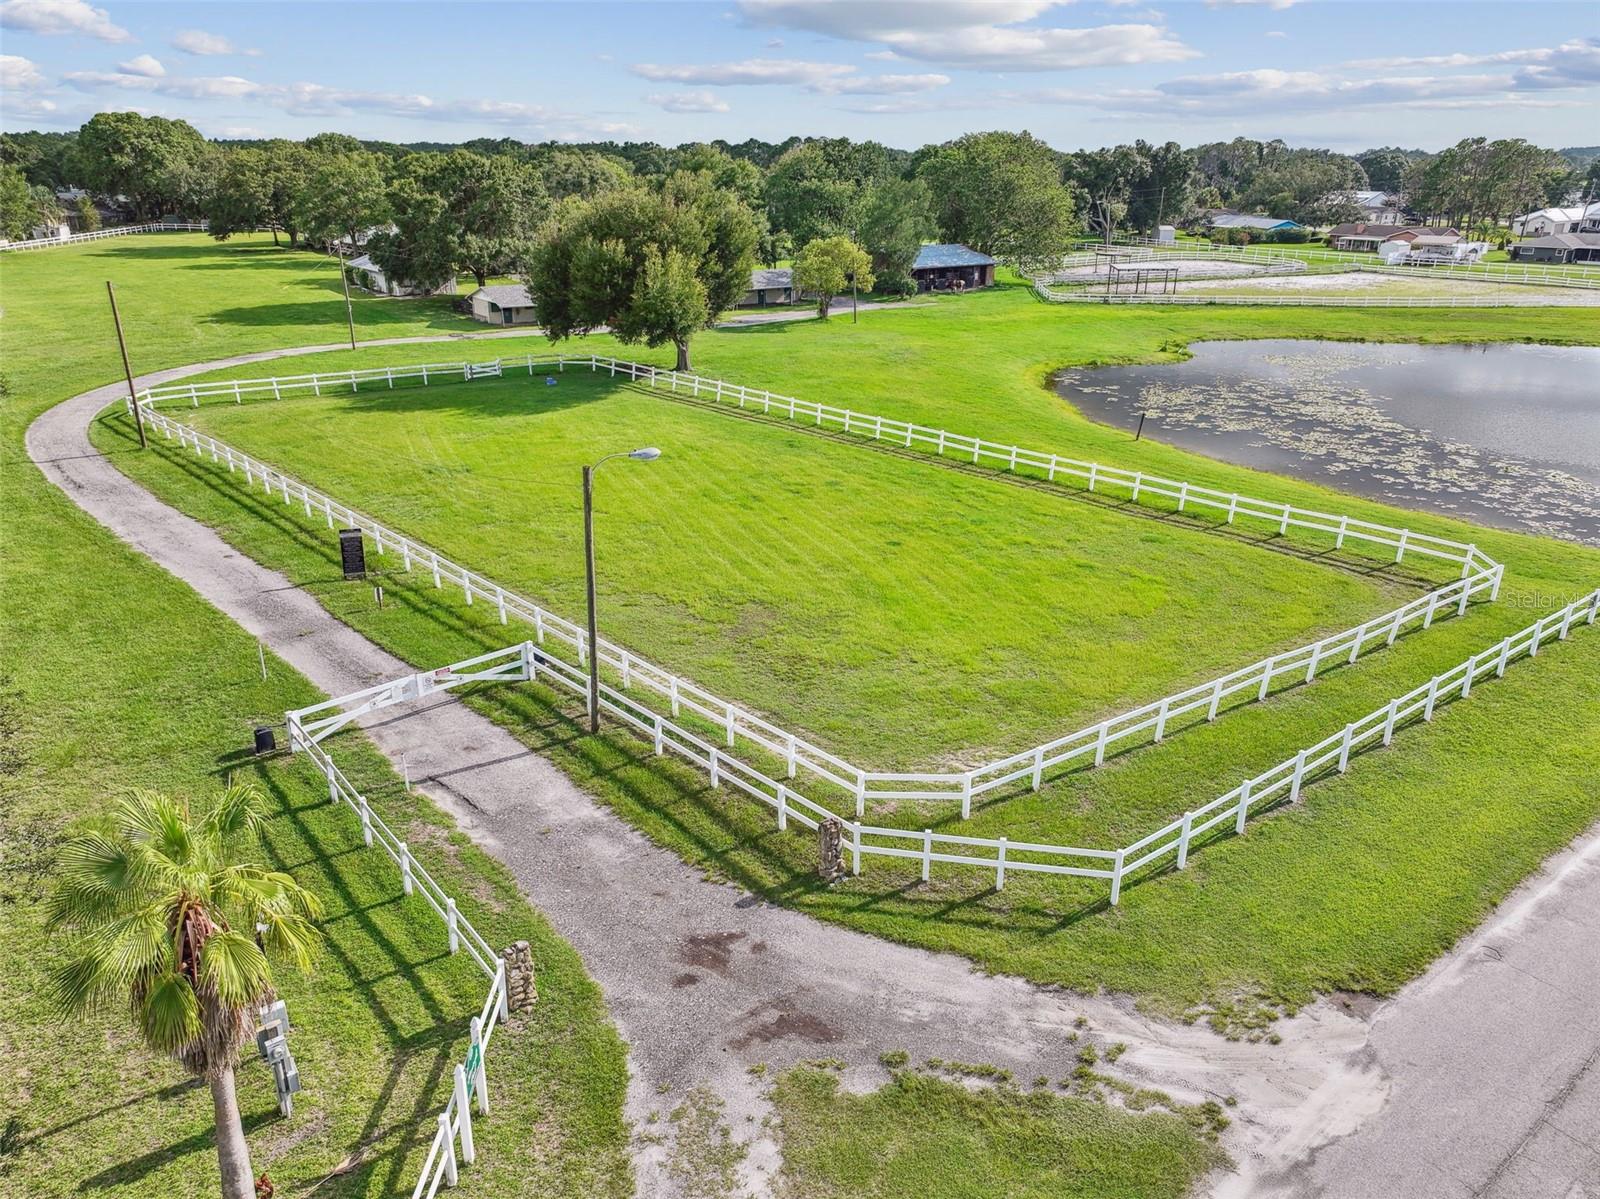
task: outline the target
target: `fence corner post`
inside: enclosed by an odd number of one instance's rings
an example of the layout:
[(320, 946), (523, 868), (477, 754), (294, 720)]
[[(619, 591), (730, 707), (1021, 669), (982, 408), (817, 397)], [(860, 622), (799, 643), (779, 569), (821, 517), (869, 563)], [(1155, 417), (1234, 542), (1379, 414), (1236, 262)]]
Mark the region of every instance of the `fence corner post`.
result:
[(459, 949), (458, 915), (455, 900), (451, 897), (446, 897), (446, 918), (449, 942), (449, 952), (454, 955)]
[(409, 896), (413, 894), (414, 884), (412, 869), (412, 860), (407, 842), (401, 841), (399, 845), (400, 851), (400, 862), (403, 894)]
[(1121, 887), (1126, 850), (1119, 848), (1115, 855), (1111, 884), (1110, 903), (1113, 907), (1119, 904)]

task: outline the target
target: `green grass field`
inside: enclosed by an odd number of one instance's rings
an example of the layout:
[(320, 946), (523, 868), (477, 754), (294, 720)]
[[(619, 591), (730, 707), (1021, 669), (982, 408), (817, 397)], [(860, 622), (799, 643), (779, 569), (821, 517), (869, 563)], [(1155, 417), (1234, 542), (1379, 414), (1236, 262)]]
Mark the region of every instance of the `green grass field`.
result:
[(600, 479), (597, 519), (605, 569), (606, 632), (621, 643), (872, 768), (930, 768), (1014, 751), (1392, 608), (1422, 589), (1091, 505), (1042, 489), (1015, 488), (910, 458), (867, 452), (807, 432), (668, 401), (647, 388), (574, 369), (553, 389), (523, 373), (499, 380), (241, 404), (219, 403), (176, 414), (374, 513), (576, 620), (584, 609), (579, 467), (610, 448), (658, 445), (665, 455), (649, 467), (614, 463)]
[[(170, 1089), (180, 1074), (131, 1047), (121, 1020), (50, 1032), (33, 993), (50, 949), (36, 901), (56, 839), (113, 787), (143, 781), (188, 791), (209, 785), (259, 717), (308, 700), (309, 687), (276, 662), (261, 684), (250, 638), (81, 514), (24, 460), (21, 430), (46, 405), (119, 374), (102, 281), (117, 278), (138, 370), (271, 346), (339, 341), (344, 315), (334, 270), (253, 239), (220, 247), (199, 236), (114, 241), (6, 260), (0, 511), (6, 512), (0, 597), (7, 751), (0, 768), (1, 1071), (25, 1102), (0, 1140), (0, 1195), (58, 1194), (108, 1183), (134, 1195), (203, 1194), (215, 1187), (203, 1095)], [(816, 915), (1053, 983), (1126, 991), (1162, 1011), (1217, 1011), (1224, 1027), (1244, 1028), (1261, 1005), (1299, 1004), (1321, 989), (1391, 990), (1423, 967), (1544, 857), (1595, 818), (1600, 754), (1584, 697), (1600, 669), (1600, 639), (1580, 633), (1334, 782), (1311, 789), (1304, 805), (1200, 851), (1184, 876), (1152, 878), (1107, 912), (1100, 891), (1015, 878), (998, 894), (981, 879), (873, 867), (858, 880), (827, 890), (810, 876), (810, 846), (623, 735), (575, 736), (571, 705), (535, 687), (488, 692), (471, 699), (653, 837), (709, 870)], [(705, 335), (696, 341), (697, 368), (804, 396), (1476, 540), (1509, 567), (1503, 599), (1318, 682), (1092, 773), (981, 809), (962, 831), (1089, 841), (1142, 828), (1212, 794), (1595, 584), (1600, 553), (1408, 513), (1208, 461), (1086, 422), (1040, 386), (1057, 366), (1170, 358), (1199, 337), (1325, 336), (1600, 343), (1594, 312), (1382, 313), (1233, 310), (1060, 311), (1014, 287), (841, 323), (767, 326)], [(359, 871), (349, 822), (320, 802), (317, 780), (268, 771), (282, 798), (271, 844), (312, 879), (343, 923), (321, 976), (288, 992), (310, 1028), (349, 1025), (348, 1042), (327, 1046), (292, 1126), (252, 1122), (252, 1147), (298, 1195), (369, 1139), (356, 1168), (320, 1186), (317, 1195), (387, 1193), (418, 1155), (413, 1111), (441, 1053), (421, 1030), (467, 1017), (478, 992), (462, 960), (441, 960), (432, 913), (407, 910), (388, 874)], [(504, 1098), (488, 1124), (484, 1194), (602, 1194), (627, 1192), (622, 1050), (574, 959), (471, 848), (442, 841), (429, 864), (484, 905), (480, 916), (498, 934), (531, 936), (573, 1007), (547, 992), (505, 1069), (531, 1085)], [(378, 612), (367, 588), (338, 583), (324, 529), (240, 489), (213, 468), (160, 451), (117, 459), (130, 473), (312, 591), (347, 622), (419, 665), (451, 660), (510, 639), (481, 604), (468, 611), (421, 580), (390, 576), (392, 602)], [(1004, 499), (1067, 513), (1071, 537), (1114, 538), (1099, 507), (916, 464), (924, 485), (981, 507), (1008, 537), (1039, 537), (999, 508)], [(714, 443), (727, 460), (794, 441), (783, 462), (824, 455), (902, 501), (904, 468), (873, 450), (740, 426)], [(365, 338), (473, 329), (447, 301), (356, 300)], [(793, 1106), (787, 1158), (822, 1190), (848, 1145)], [(381, 353), (386, 361), (489, 357), (519, 342), (329, 354), (276, 369), (326, 369)], [(605, 535), (618, 531), (613, 503), (645, 503), (653, 467), (614, 464), (603, 477)], [(1181, 1191), (1198, 1150), (1118, 1133)], [(1096, 1126), (1006, 1110), (989, 1112), (1001, 1151), (1025, 1121), (1069, 1141)], [(1189, 541), (1208, 572), (1215, 537), (1127, 516), (1128, 534)], [(405, 803), (394, 775), (364, 755), (361, 776), (381, 802)], [(687, 429), (738, 421), (648, 401)], [(539, 1185), (524, 1192), (528, 1127), (552, 1133), (538, 1148)], [(950, 811), (878, 812), (902, 825), (953, 824)], [(125, 450), (130, 430), (113, 415), (95, 433), (102, 447)], [(888, 1091), (856, 1114), (868, 1128), (905, 1101)], [(478, 479), (538, 508), (522, 471), (507, 480)], [(626, 578), (607, 574), (609, 611), (628, 616)], [(893, 1156), (876, 1178), (917, 1177), (914, 1153)], [(1227, 542), (1244, 571), (1281, 556)], [(625, 424), (647, 409), (621, 396), (600, 396)], [(353, 1112), (327, 1110), (333, 1085), (361, 1097)], [(383, 1063), (401, 1063), (393, 1095), (380, 1094)], [(730, 523), (724, 552), (754, 552)], [(61, 1155), (92, 1138), (92, 1150), (64, 1169)], [(571, 517), (571, 492), (563, 486), (549, 505)], [(334, 860), (316, 861), (306, 844), (312, 834)], [(840, 1100), (816, 1094), (810, 1110), (824, 1114)], [(972, 620), (999, 623), (988, 602)]]
[[(664, 844), (761, 894), (881, 935), (964, 953), (988, 967), (1070, 986), (1131, 991), (1163, 1011), (1217, 1012), (1219, 1024), (1242, 1029), (1262, 1007), (1296, 1006), (1322, 990), (1390, 991), (1422, 968), (1550, 852), (1588, 825), (1600, 807), (1587, 783), (1600, 761), (1583, 707), (1572, 703), (1600, 665), (1600, 639), (1579, 636), (1359, 766), (1342, 780), (1313, 787), (1304, 805), (1203, 850), (1183, 876), (1161, 876), (1131, 888), (1119, 910), (1107, 911), (1100, 887), (1014, 877), (999, 894), (981, 876), (942, 874), (920, 886), (914, 873), (873, 862), (861, 878), (831, 889), (815, 884), (805, 839), (777, 836), (764, 809), (731, 801), (686, 770), (661, 765), (629, 737), (572, 742), (569, 725), (546, 726), (555, 697), (529, 688), (473, 700)], [(874, 317), (855, 328), (838, 322), (719, 332), (698, 339), (697, 368), (742, 382), (961, 430), (1476, 541), (1509, 567), (1503, 598), (1332, 675), (1095, 771), (982, 807), (961, 832), (1090, 845), (1124, 841), (1221, 792), (1594, 585), (1600, 552), (1380, 505), (1213, 462), (1085, 421), (1040, 385), (1058, 366), (1171, 358), (1194, 338), (1381, 334), (1395, 339), (1600, 341), (1600, 322), (1592, 313), (1386, 313), (1377, 330), (1369, 313), (1213, 310), (1059, 311), (1012, 287)], [(159, 454), (128, 463), (129, 470), (263, 560), (314, 587), (341, 617), (420, 665), (455, 659), (509, 640), (482, 605), (469, 611), (422, 580), (390, 579), (404, 603), (373, 611), (369, 594), (327, 583), (332, 551), (322, 529), (219, 478), (215, 468)], [(608, 468), (605, 503), (644, 506), (662, 463)], [(320, 357), (317, 366), (442, 359), (437, 347), (405, 347)], [(910, 827), (957, 827), (953, 810), (905, 805), (877, 809), (872, 818)], [(829, 442), (840, 480), (882, 469), (883, 451)], [(637, 395), (652, 420), (682, 421), (681, 406)], [(284, 447), (304, 466), (329, 470), (334, 459), (310, 446)], [(270, 403), (208, 417), (219, 421), (267, 421)], [(108, 448), (129, 435), (124, 420), (112, 416), (96, 434)], [(625, 578), (610, 575), (610, 610), (625, 615)], [(473, 483), (521, 494), (524, 474)], [(1246, 579), (1265, 551), (1235, 547)], [(775, 450), (798, 436), (791, 426), (765, 429)], [(736, 445), (747, 435), (738, 417), (718, 414)], [(759, 537), (724, 546), (723, 554), (752, 554)], [(458, 519), (447, 553), (475, 535)], [(1129, 539), (1145, 536), (1150, 522), (1126, 516)], [(616, 510), (602, 507), (602, 529), (616, 536)], [(1182, 530), (1201, 554), (1212, 535)], [(973, 619), (994, 624), (996, 604), (986, 603)], [(1079, 519), (1082, 502), (1049, 497)], [(419, 431), (441, 418), (407, 414)], [(493, 353), (516, 353), (520, 343), (496, 343)], [(1007, 498), (1025, 493), (989, 480)]]
[[(321, 779), (288, 763), (257, 767), (244, 755), (252, 726), (318, 697), (309, 684), (268, 655), (269, 679), (261, 680), (254, 641), (185, 587), (101, 529), (27, 463), (21, 439), (27, 423), (46, 406), (119, 375), (103, 280), (116, 278), (138, 365), (148, 369), (218, 353), (336, 337), (343, 309), (337, 274), (313, 256), (272, 251), (264, 238), (222, 248), (202, 237), (156, 235), (4, 258), (1, 338), (6, 388), (0, 407), (0, 1083), (0, 1195), (24, 1199), (92, 1193), (161, 1198), (217, 1193), (210, 1097), (175, 1065), (141, 1050), (123, 1013), (62, 1026), (43, 1002), (42, 982), (58, 951), (42, 916), (55, 846), (120, 787), (142, 785), (202, 796), (231, 771), (260, 780), (274, 803), (267, 852), (315, 890), (327, 906), (327, 948), (312, 978), (282, 975), (304, 1087), (291, 1120), (278, 1119), (269, 1076), (258, 1062), (241, 1070), (240, 1098), (257, 1170), (270, 1172), (281, 1196), (408, 1195), (487, 984), (465, 955), (450, 957), (437, 917), (417, 899), (404, 900), (391, 863), (362, 845), (349, 813), (329, 807)], [(351, 742), (340, 758), (391, 822), (409, 830), (419, 855), (493, 943), (528, 937), (541, 967), (541, 1006), (496, 1039), (490, 1079), (496, 1114), (480, 1123), (476, 1194), (628, 1196), (633, 1185), (622, 1113), (626, 1052), (582, 963), (523, 900), (504, 869), (469, 845), (429, 806), (410, 797), (376, 752)], [(435, 303), (356, 300), (363, 325), (401, 335), (460, 325)]]
[(826, 1068), (802, 1067), (783, 1075), (773, 1088), (785, 1155), (780, 1193), (799, 1199), (920, 1196), (926, 1199), (982, 1199), (1003, 1194), (1008, 1199), (1147, 1199), (1185, 1192), (1223, 1156), (1179, 1117), (1165, 1114), (1142, 1115), (1042, 1088), (1025, 1092), (1009, 1086), (976, 1088), (909, 1070), (897, 1070), (888, 1086), (864, 1096), (841, 1090), (836, 1076)]

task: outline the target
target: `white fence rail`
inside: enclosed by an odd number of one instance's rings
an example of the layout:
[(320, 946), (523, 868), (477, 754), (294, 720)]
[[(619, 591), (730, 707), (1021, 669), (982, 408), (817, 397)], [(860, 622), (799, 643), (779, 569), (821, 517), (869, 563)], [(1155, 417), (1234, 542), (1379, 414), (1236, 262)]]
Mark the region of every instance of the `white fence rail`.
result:
[[(1465, 262), (1404, 262), (1386, 265), (1376, 254), (1315, 248), (1305, 244), (1286, 243), (1279, 245), (1268, 243), (1245, 247), (1208, 242), (1187, 241), (1166, 243), (1147, 238), (1117, 238), (1108, 249), (1125, 249), (1136, 255), (1143, 251), (1154, 257), (1203, 257), (1273, 266), (1292, 260), (1325, 272), (1358, 270), (1416, 277), (1436, 277), (1441, 274), (1488, 282), (1600, 288), (1600, 267), (1589, 268), (1579, 264), (1560, 264)], [(1094, 249), (1107, 250), (1103, 242), (1080, 243), (1079, 252), (1085, 262), (1092, 259)]]
[(442, 1185), (456, 1186), (460, 1163), (471, 1164), (476, 1156), (472, 1127), (472, 1100), (482, 1116), (489, 1113), (486, 1072), (488, 1051), (494, 1031), (508, 1015), (506, 965), (443, 888), (413, 856), (405, 840), (399, 837), (373, 808), (364, 795), (352, 785), (293, 712), (288, 714), (288, 739), (291, 750), (306, 753), (328, 781), (330, 802), (347, 804), (359, 819), (365, 845), (382, 849), (399, 867), (403, 894), (421, 896), (445, 925), (450, 954), (463, 950), (491, 981), (479, 1014), (471, 1019), (467, 1058), (454, 1066), (452, 1095), (441, 1115), (412, 1198), (433, 1197)]
[[(1311, 681), (1321, 672), (1394, 641), (1407, 627), (1427, 628), (1442, 614), (1463, 613), (1475, 594), (1496, 600), (1504, 567), (1468, 544), (1393, 527), (972, 437), (598, 355), (547, 360), (528, 357), (495, 361), (530, 371), (572, 365), (617, 374), (691, 396), (862, 436), (1010, 471), (1030, 470), (1055, 483), (1080, 482), (1091, 492), (1125, 493), (1136, 504), (1165, 498), (1180, 512), (1213, 511), (1229, 525), (1248, 520), (1281, 536), (1293, 528), (1326, 536), (1335, 550), (1355, 542), (1393, 551), (1395, 564), (1412, 555), (1461, 567), (1461, 577), (1361, 625), (1278, 654), (1026, 750), (960, 772), (871, 772), (609, 641), (600, 641), (600, 662), (628, 688), (637, 683), (656, 693), (677, 718), (685, 708), (718, 729), (730, 750), (743, 742), (782, 761), (791, 780), (800, 767), (852, 795), (858, 819), (870, 800), (936, 800), (959, 797), (966, 816), (974, 798), (1026, 776), (1037, 790), (1048, 771), (1103, 763), (1110, 749), (1135, 740), (1160, 743), (1177, 720), (1201, 710), (1214, 721), (1228, 700), (1263, 701), (1279, 681)], [(579, 667), (587, 666), (587, 635), (581, 626), (440, 555), (437, 551), (157, 410), (159, 402), (217, 397), (241, 401), (243, 396), (362, 386), (412, 378), (430, 382), (471, 380), (473, 363), (447, 364), (156, 388), (139, 394), (139, 406), (156, 429), (265, 490), (334, 525), (359, 526), (373, 537), (378, 554), (398, 553), (405, 568), (429, 571), (436, 587), (460, 587), (469, 606), (478, 598), (493, 605), (503, 625), (513, 617), (532, 627), (541, 648), (552, 638), (574, 649)]]
[[(670, 752), (706, 772), (713, 789), (728, 785), (772, 808), (779, 830), (792, 820), (811, 830), (823, 819), (837, 819), (848, 841), (852, 872), (859, 875), (864, 856), (918, 861), (923, 881), (935, 863), (994, 872), (996, 889), (1003, 889), (1008, 872), (1037, 873), (1096, 879), (1109, 883), (1109, 903), (1119, 905), (1124, 881), (1131, 875), (1170, 856), (1176, 869), (1184, 869), (1200, 838), (1216, 830), (1243, 834), (1248, 818), (1282, 802), (1297, 803), (1307, 783), (1322, 775), (1346, 773), (1355, 753), (1391, 744), (1396, 730), (1409, 723), (1430, 721), (1442, 705), (1467, 699), (1476, 683), (1503, 675), (1510, 661), (1535, 656), (1546, 642), (1565, 639), (1576, 625), (1594, 626), (1600, 613), (1599, 587), (1401, 695), (1207, 803), (1187, 811), (1132, 842), (1114, 849), (1077, 847), (868, 825), (806, 797), (789, 783), (727, 754), (722, 748), (604, 682), (601, 687), (601, 708), (630, 726), (661, 755)], [(586, 694), (586, 674), (569, 663), (543, 657), (530, 642), (524, 642), (431, 672), (414, 675), (288, 714), (294, 744), (315, 744), (305, 717), (330, 712), (365, 713), (415, 699), (422, 679), (443, 675), (494, 681), (547, 681), (581, 696)], [(335, 727), (319, 715), (324, 730)]]
[(190, 223), (155, 223), (131, 226), (116, 226), (93, 231), (68, 235), (64, 237), (34, 239), (10, 242), (0, 242), (0, 252), (40, 249), (81, 243), (134, 234), (174, 231), (193, 232), (204, 232), (209, 230), (209, 224), (203, 221)]

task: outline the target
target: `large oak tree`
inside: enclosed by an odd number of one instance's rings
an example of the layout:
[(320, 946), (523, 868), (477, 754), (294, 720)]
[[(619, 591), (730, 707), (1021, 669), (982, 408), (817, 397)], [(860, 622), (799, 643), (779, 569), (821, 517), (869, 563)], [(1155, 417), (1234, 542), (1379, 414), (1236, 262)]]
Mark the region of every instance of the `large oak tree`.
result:
[(529, 255), (526, 278), (539, 321), (553, 340), (578, 335), (606, 326), (623, 342), (676, 346), (678, 370), (690, 369), (689, 345), (693, 333), (708, 326), (748, 288), (758, 235), (757, 219), (735, 195), (717, 188), (701, 175), (679, 172), (665, 179), (658, 190), (635, 186), (606, 192), (588, 201), (568, 199), (539, 233)]

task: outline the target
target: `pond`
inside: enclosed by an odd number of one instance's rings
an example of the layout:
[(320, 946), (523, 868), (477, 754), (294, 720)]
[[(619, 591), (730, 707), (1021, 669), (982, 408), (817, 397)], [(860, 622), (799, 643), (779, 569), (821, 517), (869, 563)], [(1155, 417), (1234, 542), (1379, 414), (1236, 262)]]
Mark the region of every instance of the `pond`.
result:
[(1227, 461), (1325, 483), (1395, 504), (1600, 545), (1600, 348), (1523, 345), (1408, 345), (1287, 340), (1196, 342), (1191, 360), (1169, 364), (1068, 370), (1055, 377), (1056, 391), (1092, 419), (1133, 431), (1145, 416), (1143, 435)]

